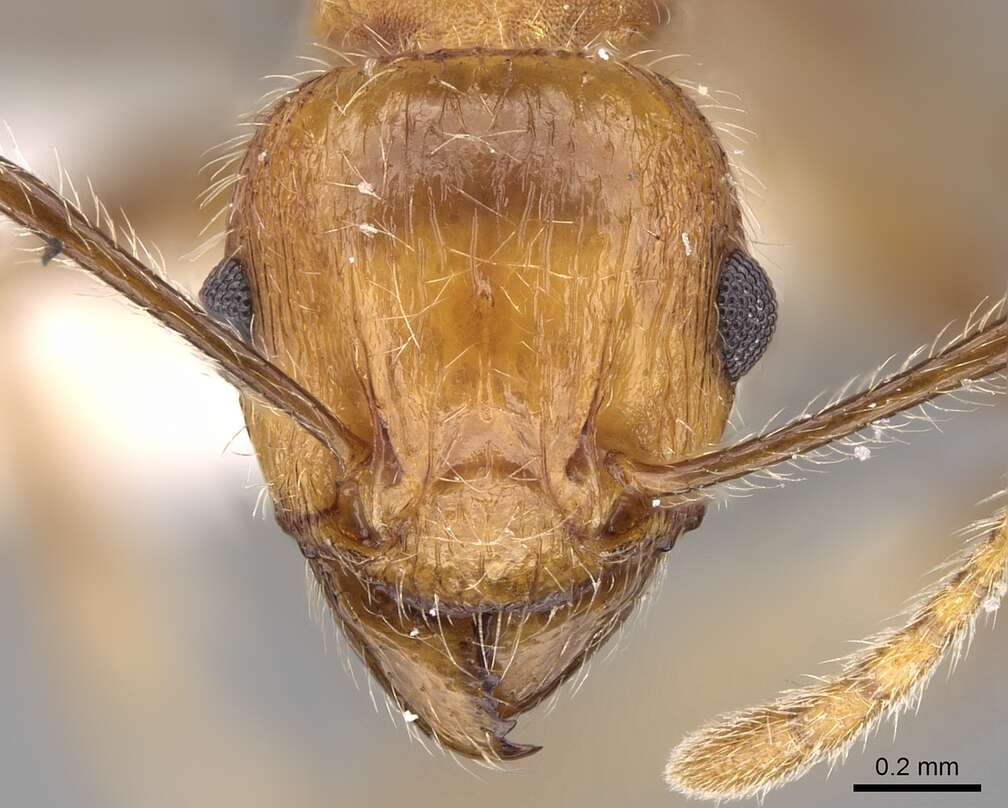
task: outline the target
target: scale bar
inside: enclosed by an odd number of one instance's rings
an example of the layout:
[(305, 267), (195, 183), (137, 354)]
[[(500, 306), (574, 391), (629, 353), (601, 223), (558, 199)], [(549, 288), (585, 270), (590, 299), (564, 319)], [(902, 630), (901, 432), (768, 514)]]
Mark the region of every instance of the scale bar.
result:
[(941, 783), (937, 784), (921, 783), (854, 783), (853, 788), (853, 793), (866, 792), (883, 792), (887, 793), (902, 792), (918, 793), (935, 792), (962, 792), (977, 793), (982, 792), (982, 785), (978, 783)]

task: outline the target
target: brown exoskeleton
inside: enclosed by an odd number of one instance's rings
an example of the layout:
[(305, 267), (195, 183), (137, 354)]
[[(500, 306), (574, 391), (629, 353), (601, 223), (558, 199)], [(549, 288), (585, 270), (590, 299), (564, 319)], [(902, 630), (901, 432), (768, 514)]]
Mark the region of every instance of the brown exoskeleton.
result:
[[(20, 168), (2, 163), (0, 209), (46, 238), (45, 256), (66, 255), (97, 274), (213, 357), (242, 390), (244, 414), (283, 527), (297, 539), (349, 639), (410, 720), (449, 747), (474, 756), (509, 760), (535, 750), (507, 740), (514, 721), (570, 676), (623, 623), (671, 544), (703, 516), (702, 489), (815, 448), (959, 386), (1004, 371), (1007, 347), (1004, 318), (995, 313), (936, 357), (789, 428), (710, 455), (731, 410), (734, 383), (758, 357), (772, 330), (776, 308), (766, 278), (747, 255), (729, 166), (715, 136), (695, 105), (670, 81), (618, 59), (614, 45), (659, 20), (654, 3), (568, 3), (454, 3), (454, 19), (437, 3), (324, 3), (321, 19), (334, 43), (378, 48), (366, 64), (331, 71), (299, 88), (265, 116), (238, 172), (225, 257), (202, 295), (215, 323), (112, 244), (75, 209)], [(903, 631), (885, 639), (824, 688), (716, 724), (675, 753), (669, 776), (681, 788), (708, 796), (755, 793), (842, 749), (883, 711), (905, 702), (984, 604), (994, 604), (1003, 586), (1006, 531), (991, 523), (989, 537)]]

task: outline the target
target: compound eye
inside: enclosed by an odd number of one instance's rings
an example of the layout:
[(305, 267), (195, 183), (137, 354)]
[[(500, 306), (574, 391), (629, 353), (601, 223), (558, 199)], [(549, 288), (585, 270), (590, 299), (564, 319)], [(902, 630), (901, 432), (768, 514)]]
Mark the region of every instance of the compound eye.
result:
[(718, 283), (717, 305), (719, 314), (719, 333), (721, 338), (723, 367), (731, 382), (735, 383), (751, 370), (765, 352), (773, 336), (777, 320), (777, 301), (770, 279), (756, 261), (739, 249), (730, 254), (721, 270)]
[(247, 343), (251, 340), (252, 305), (251, 290), (242, 263), (236, 258), (229, 258), (219, 264), (207, 277), (199, 293), (199, 299), (204, 308), (213, 318), (234, 328)]

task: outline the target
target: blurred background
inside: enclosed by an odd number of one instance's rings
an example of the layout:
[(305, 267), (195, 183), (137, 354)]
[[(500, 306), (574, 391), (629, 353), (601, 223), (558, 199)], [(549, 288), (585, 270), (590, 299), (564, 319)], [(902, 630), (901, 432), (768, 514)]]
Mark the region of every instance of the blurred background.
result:
[[(302, 558), (258, 501), (262, 489), (233, 392), (171, 336), (79, 272), (41, 266), (9, 228), (0, 228), (0, 787), (4, 806), (352, 806), (676, 805), (685, 801), (665, 792), (660, 774), (669, 749), (686, 733), (721, 711), (750, 705), (800, 682), (891, 617), (958, 543), (953, 531), (990, 511), (976, 503), (1003, 485), (1008, 453), (1008, 409), (1004, 402), (824, 475), (711, 512), (702, 530), (687, 536), (667, 559), (667, 577), (648, 610), (578, 692), (519, 725), (514, 739), (545, 744), (545, 751), (502, 774), (461, 767), (439, 754), (430, 757), (372, 705), (357, 661), (355, 687), (336, 639), (309, 615)], [(1003, 192), (1008, 176), (1008, 6), (1001, 0), (681, 0), (674, 23), (654, 40), (662, 72), (709, 93), (709, 110), (745, 172), (756, 252), (774, 279), (782, 307), (781, 329), (768, 355), (740, 387), (738, 413), (753, 430), (781, 407), (797, 414), (810, 398), (915, 347), (1008, 285), (1008, 233)], [(239, 132), (234, 121), (277, 83), (259, 77), (311, 68), (306, 4), (280, 0), (92, 0), (88, 3), (0, 0), (0, 114), (37, 172), (55, 179), (54, 146), (79, 187), (89, 175), (110, 210), (126, 209), (139, 233), (162, 248), (171, 277), (194, 292), (220, 253), (186, 261), (209, 218), (197, 205), (204, 151)], [(937, 675), (917, 716), (903, 718), (896, 738), (886, 726), (828, 778), (823, 766), (766, 800), (773, 806), (891, 804), (892, 798), (851, 795), (851, 782), (873, 778), (876, 757), (958, 761), (962, 780), (984, 782), (984, 797), (917, 796), (914, 806), (998, 804), (1006, 788), (1008, 634), (983, 627), (955, 678)]]

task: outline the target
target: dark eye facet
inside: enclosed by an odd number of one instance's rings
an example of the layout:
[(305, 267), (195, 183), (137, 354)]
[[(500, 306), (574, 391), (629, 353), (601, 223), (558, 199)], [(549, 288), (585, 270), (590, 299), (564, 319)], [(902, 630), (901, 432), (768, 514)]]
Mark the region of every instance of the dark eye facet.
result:
[(726, 260), (719, 277), (717, 301), (724, 371), (734, 384), (751, 370), (765, 352), (773, 336), (777, 320), (777, 300), (770, 280), (760, 265), (743, 252), (736, 249)]
[(199, 299), (205, 310), (215, 319), (231, 326), (248, 342), (251, 338), (252, 307), (251, 290), (242, 264), (237, 258), (229, 258), (218, 265), (207, 277), (199, 293)]

